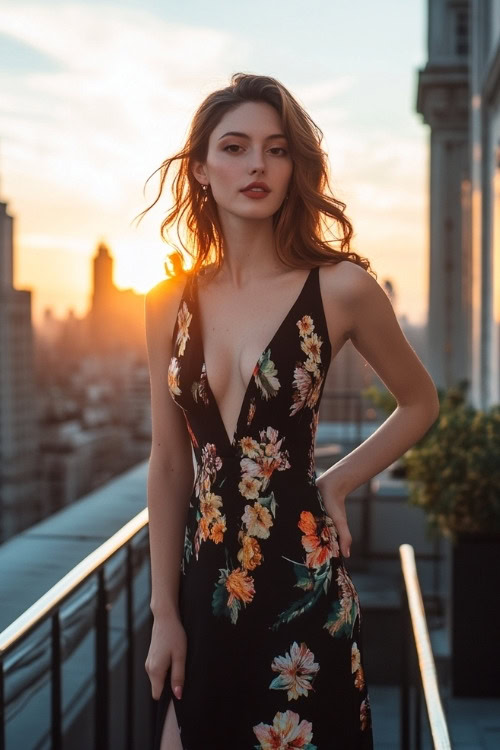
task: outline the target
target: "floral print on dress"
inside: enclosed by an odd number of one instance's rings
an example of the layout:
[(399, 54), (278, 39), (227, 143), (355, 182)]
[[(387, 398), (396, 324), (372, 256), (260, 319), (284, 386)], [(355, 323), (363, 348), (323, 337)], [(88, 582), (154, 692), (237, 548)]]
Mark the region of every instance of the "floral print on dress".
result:
[(306, 362), (296, 362), (293, 383), (294, 391), (292, 396), (293, 402), (290, 408), (290, 417), (306, 406), (313, 408), (318, 401), (324, 377), (320, 368), (322, 339), (317, 333), (313, 333), (315, 327), (312, 317), (309, 315), (305, 315), (296, 322), (301, 340), (301, 349), (307, 356)]
[(179, 396), (182, 392), (179, 385), (180, 363), (178, 358), (173, 355), (169, 363), (167, 381), (169, 390), (171, 394)]
[(364, 731), (371, 726), (371, 709), (369, 699), (368, 694), (362, 702), (360, 708), (360, 722), (361, 730)]
[[(223, 614), (229, 617), (232, 623), (236, 623), (241, 603), (246, 604), (251, 601), (255, 592), (253, 577), (247, 574), (263, 563), (264, 557), (259, 540), (265, 540), (269, 538), (276, 514), (277, 504), (273, 491), (266, 492), (274, 470), (283, 471), (289, 468), (288, 451), (282, 448), (283, 438), (278, 439), (278, 431), (270, 426), (265, 430), (260, 431), (260, 442), (249, 436), (243, 437), (239, 442), (242, 458), (240, 462), (242, 476), (238, 486), (241, 495), (247, 500), (255, 501), (244, 506), (237, 538), (240, 545), (237, 556), (240, 565), (234, 577), (238, 583), (236, 590), (231, 589), (229, 568), (220, 570), (221, 574), (216, 585), (216, 591), (213, 597), (213, 614)], [(224, 587), (232, 594), (230, 601), (220, 587)]]
[(315, 408), (312, 412), (312, 418), (310, 424), (311, 438), (308, 456), (308, 478), (311, 485), (315, 485), (316, 483), (315, 451), (315, 442), (316, 434), (319, 422), (319, 410)]
[(260, 744), (253, 746), (255, 750), (317, 750), (317, 746), (311, 743), (313, 736), (312, 723), (304, 719), (300, 720), (299, 714), (290, 710), (283, 712), (277, 712), (273, 720), (273, 724), (269, 725), (262, 723), (254, 726), (253, 730)]
[(289, 622), (294, 618), (303, 614), (313, 607), (323, 593), (327, 594), (332, 578), (332, 566), (331, 559), (338, 557), (340, 553), (336, 528), (331, 518), (326, 514), (315, 516), (309, 511), (301, 511), (298, 527), (303, 533), (301, 541), (306, 554), (305, 564), (292, 560), (297, 581), (294, 585), (307, 593), (292, 604), (288, 609), (280, 613), (271, 629), (276, 629), (282, 624)]
[(254, 380), (261, 393), (262, 397), (267, 400), (271, 397), (276, 396), (280, 387), (279, 379), (276, 377), (278, 372), (273, 362), (270, 358), (271, 354), (271, 350), (267, 349), (260, 356), (253, 373)]
[(207, 407), (209, 403), (208, 388), (208, 383), (206, 371), (206, 366), (203, 362), (199, 381), (193, 381), (191, 388), (191, 392), (193, 396), (194, 401), (198, 403), (200, 400)]
[(189, 310), (186, 302), (184, 299), (178, 311), (177, 319), (178, 327), (176, 341), (176, 345), (178, 348), (178, 356), (182, 356), (184, 353), (187, 341), (189, 338), (189, 328), (192, 318), (192, 314)]
[(308, 696), (310, 690), (314, 690), (312, 683), (320, 667), (318, 663), (314, 661), (314, 655), (304, 642), (299, 645), (293, 641), (289, 651), (283, 656), (277, 656), (273, 661), (271, 668), (280, 674), (269, 685), (270, 689), (286, 690), (288, 700), (295, 700), (302, 696)]
[(352, 637), (356, 620), (361, 618), (358, 595), (353, 583), (343, 566), (339, 566), (337, 573), (337, 583), (342, 596), (334, 600), (328, 614), (328, 619), (324, 626), (332, 636), (343, 636)]
[(256, 401), (254, 396), (252, 396), (250, 400), (246, 421), (246, 427), (249, 427), (255, 415), (256, 409)]
[(358, 647), (356, 642), (353, 642), (351, 648), (351, 672), (355, 675), (354, 682), (355, 686), (358, 690), (363, 691), (365, 687), (364, 671), (363, 667), (361, 663), (361, 655)]
[[(196, 459), (196, 476), (189, 500), (179, 602), (193, 657), (186, 664), (186, 677), (195, 688), (185, 694), (183, 714), (198, 718), (181, 726), (181, 740), (186, 747), (228, 747), (267, 750), (324, 750), (340, 740), (343, 750), (370, 750), (372, 746), (370, 706), (362, 660), (359, 601), (339, 548), (338, 530), (326, 509), (316, 481), (315, 440), (319, 422), (320, 397), (332, 353), (316, 268), (310, 272), (307, 283), (257, 361), (244, 393), (232, 439), (222, 431), (222, 419), (207, 379), (197, 297), (189, 284), (179, 306), (176, 346), (169, 366), (168, 379), (170, 393), (183, 412)], [(199, 701), (199, 695), (209, 693), (224, 700), (227, 712), (235, 721), (214, 721), (213, 701)], [(346, 711), (332, 700), (332, 694), (345, 696)], [(245, 685), (247, 700), (241, 715), (241, 685)]]
[(246, 569), (241, 567), (233, 568), (230, 563), (228, 550), (225, 547), (226, 563), (226, 567), (219, 569), (219, 578), (216, 584), (212, 597), (212, 611), (215, 616), (225, 616), (229, 618), (232, 624), (236, 624), (241, 607), (246, 605), (251, 602), (255, 594), (254, 581), (252, 576), (248, 575)]
[(202, 448), (202, 461), (195, 485), (195, 491), (199, 501), (196, 516), (198, 524), (194, 538), (195, 556), (198, 561), (201, 543), (210, 539), (217, 544), (221, 543), (226, 529), (226, 518), (222, 511), (222, 497), (211, 491), (212, 485), (215, 481), (217, 472), (222, 466), (222, 460), (216, 453), (216, 445), (208, 443)]

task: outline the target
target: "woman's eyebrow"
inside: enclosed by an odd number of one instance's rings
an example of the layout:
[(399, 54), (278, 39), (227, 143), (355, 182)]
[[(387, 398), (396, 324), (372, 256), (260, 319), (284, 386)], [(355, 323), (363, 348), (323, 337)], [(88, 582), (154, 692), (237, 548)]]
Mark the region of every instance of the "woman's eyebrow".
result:
[[(249, 135), (245, 133), (237, 131), (229, 131), (224, 134), (217, 139), (220, 140), (226, 136), (236, 136), (248, 139), (250, 139)], [(264, 139), (265, 141), (277, 138), (282, 138), (286, 139), (285, 134), (281, 133), (277, 133), (268, 136)]]

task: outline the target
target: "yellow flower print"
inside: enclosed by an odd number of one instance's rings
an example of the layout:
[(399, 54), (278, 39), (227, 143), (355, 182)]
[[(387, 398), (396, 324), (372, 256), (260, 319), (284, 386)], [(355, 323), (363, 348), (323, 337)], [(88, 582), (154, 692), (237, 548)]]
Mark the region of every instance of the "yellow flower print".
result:
[(261, 486), (261, 482), (257, 479), (249, 475), (243, 475), (242, 479), (239, 483), (238, 487), (241, 495), (247, 499), (257, 499), (259, 496), (259, 491)]
[(310, 335), (314, 329), (314, 324), (312, 318), (308, 315), (304, 315), (298, 322), (297, 320), (297, 325), (299, 329), (299, 336), (304, 337)]
[(263, 539), (268, 538), (270, 534), (269, 530), (273, 523), (272, 516), (268, 509), (256, 501), (253, 506), (249, 505), (245, 505), (245, 511), (242, 518), (247, 527), (248, 535), (258, 537)]
[(247, 436), (240, 439), (239, 443), (243, 454), (251, 458), (261, 455), (261, 450), (259, 444), (252, 438)]
[(321, 355), (320, 350), (323, 342), (321, 338), (317, 334), (313, 334), (310, 336), (305, 337), (301, 343), (301, 347), (308, 357), (308, 358), (317, 363), (321, 363)]
[(294, 415), (306, 406), (313, 409), (318, 401), (324, 377), (321, 370), (318, 366), (321, 362), (321, 347), (323, 343), (322, 338), (313, 332), (314, 326), (311, 316), (303, 316), (297, 323), (299, 334), (302, 338), (301, 348), (307, 356), (306, 362), (297, 362), (294, 371), (294, 377), (292, 383), (294, 390), (292, 397), (293, 402), (290, 408), (290, 417)]
[(186, 344), (189, 337), (188, 329), (192, 319), (192, 313), (190, 313), (185, 300), (184, 300), (178, 312), (177, 321), (178, 319), (178, 328), (176, 340), (176, 346), (178, 346), (178, 356), (182, 356), (184, 353)]
[(219, 496), (211, 492), (206, 492), (200, 502), (200, 506), (202, 514), (207, 521), (211, 521), (222, 515), (219, 509), (222, 505), (222, 498)]

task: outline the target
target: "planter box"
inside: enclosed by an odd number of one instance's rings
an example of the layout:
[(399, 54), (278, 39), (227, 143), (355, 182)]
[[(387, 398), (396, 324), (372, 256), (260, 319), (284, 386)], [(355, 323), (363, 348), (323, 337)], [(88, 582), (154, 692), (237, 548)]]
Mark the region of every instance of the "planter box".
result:
[(462, 535), (453, 547), (452, 554), (452, 670), (452, 687), (454, 696), (467, 696), (500, 697), (500, 608), (499, 604), (500, 590), (500, 535)]

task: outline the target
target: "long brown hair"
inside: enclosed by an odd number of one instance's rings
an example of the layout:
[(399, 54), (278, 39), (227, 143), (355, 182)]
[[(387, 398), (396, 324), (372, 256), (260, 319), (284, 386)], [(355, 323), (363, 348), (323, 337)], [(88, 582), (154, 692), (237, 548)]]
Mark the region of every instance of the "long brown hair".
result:
[[(272, 217), (277, 254), (282, 262), (291, 267), (301, 268), (346, 260), (353, 262), (375, 275), (368, 261), (349, 248), (354, 228), (344, 212), (347, 205), (334, 197), (330, 187), (327, 155), (321, 147), (323, 133), (299, 103), (279, 81), (272, 77), (241, 73), (232, 74), (230, 85), (209, 94), (196, 111), (184, 146), (181, 151), (166, 159), (148, 179), (161, 169), (160, 187), (155, 201), (137, 216), (141, 217), (159, 201), (169, 168), (174, 162), (179, 161), (178, 169), (172, 182), (173, 207), (161, 223), (161, 237), (176, 249), (170, 256), (174, 275), (184, 270), (183, 255), (170, 239), (168, 232), (170, 225), (176, 225), (178, 238), (182, 247), (194, 260), (192, 271), (196, 273), (199, 268), (214, 262), (217, 271), (221, 265), (224, 253), (223, 235), (216, 204), (210, 189), (205, 193), (192, 172), (193, 161), (206, 161), (210, 135), (225, 113), (248, 101), (266, 102), (275, 108), (281, 118), (283, 131), (287, 138), (294, 167), (289, 186), (288, 197)], [(340, 248), (335, 250), (325, 238), (328, 218), (332, 219), (340, 226), (341, 235), (332, 239), (340, 243)], [(180, 227), (186, 232), (186, 239), (181, 236)]]

